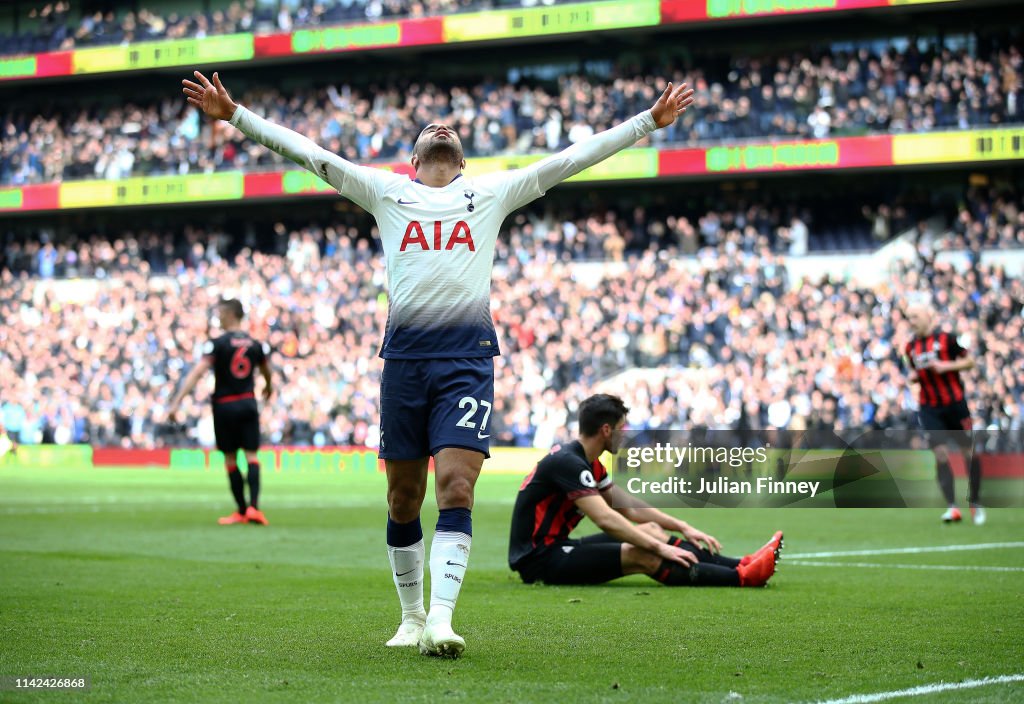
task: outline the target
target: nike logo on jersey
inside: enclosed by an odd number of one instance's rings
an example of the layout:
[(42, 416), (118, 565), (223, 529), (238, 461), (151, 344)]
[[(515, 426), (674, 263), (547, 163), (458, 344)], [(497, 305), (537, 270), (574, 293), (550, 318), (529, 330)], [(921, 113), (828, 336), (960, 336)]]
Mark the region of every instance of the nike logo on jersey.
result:
[(456, 563), (449, 560), (445, 563), (450, 566), (466, 567), (466, 565), (464, 564)]
[(490, 437), (490, 434), (481, 434), (479, 431), (477, 436), (479, 440), (481, 440), (486, 439)]
[(402, 573), (395, 573), (396, 577), (401, 577), (406, 575), (414, 571), (415, 568), (414, 568)]
[(407, 205), (416, 204), (420, 202), (418, 201), (406, 201), (401, 198), (400, 197), (397, 201), (398, 204), (403, 205)]

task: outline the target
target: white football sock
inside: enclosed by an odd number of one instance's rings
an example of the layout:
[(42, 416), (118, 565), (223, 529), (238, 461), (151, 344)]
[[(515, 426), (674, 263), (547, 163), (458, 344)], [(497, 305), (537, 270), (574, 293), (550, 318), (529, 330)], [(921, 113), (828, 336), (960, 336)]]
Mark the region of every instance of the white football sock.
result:
[(423, 593), (423, 584), (425, 549), (424, 543), (421, 539), (414, 544), (404, 547), (395, 547), (388, 545), (388, 553), (394, 581), (402, 607), (403, 620), (410, 616), (422, 620), (424, 616)]
[(430, 558), (431, 590), (429, 621), (449, 623), (465, 577), (471, 545), (472, 537), (462, 532), (436, 531), (432, 543)]

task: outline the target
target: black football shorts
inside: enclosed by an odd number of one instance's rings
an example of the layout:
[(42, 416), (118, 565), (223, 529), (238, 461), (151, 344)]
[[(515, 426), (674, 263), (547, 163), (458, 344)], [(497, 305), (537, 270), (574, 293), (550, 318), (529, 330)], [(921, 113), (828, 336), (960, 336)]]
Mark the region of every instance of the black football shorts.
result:
[(622, 542), (606, 534), (601, 533), (579, 539), (562, 541), (547, 547), (534, 558), (518, 565), (520, 574), (524, 582), (530, 583), (538, 581), (553, 585), (576, 585), (601, 584), (623, 576), (621, 560)]
[(260, 445), (259, 413), (256, 399), (245, 399), (223, 403), (214, 403), (213, 408), (214, 429), (217, 449), (227, 455), (234, 455), (239, 449), (253, 451), (258, 450)]

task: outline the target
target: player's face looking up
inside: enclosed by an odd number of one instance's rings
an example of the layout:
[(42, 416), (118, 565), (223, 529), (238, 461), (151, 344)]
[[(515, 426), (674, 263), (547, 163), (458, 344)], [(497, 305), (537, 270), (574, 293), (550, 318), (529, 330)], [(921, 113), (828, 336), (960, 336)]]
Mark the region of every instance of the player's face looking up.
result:
[(424, 128), (417, 140), (414, 150), (414, 167), (417, 167), (416, 160), (420, 163), (429, 163), (437, 161), (463, 167), (464, 152), (458, 135), (454, 129), (447, 125), (432, 123)]

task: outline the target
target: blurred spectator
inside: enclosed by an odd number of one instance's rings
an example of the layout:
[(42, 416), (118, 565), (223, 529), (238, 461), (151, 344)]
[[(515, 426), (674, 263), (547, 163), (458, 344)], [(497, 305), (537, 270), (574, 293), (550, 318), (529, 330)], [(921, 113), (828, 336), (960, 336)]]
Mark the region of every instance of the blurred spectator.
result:
[(961, 204), (956, 218), (949, 229), (948, 236), (944, 238), (940, 246), (945, 249), (968, 249), (1024, 247), (1024, 211), (1021, 207), (1021, 199), (1013, 197), (1012, 193), (978, 187), (971, 189), (966, 195), (965, 202)]
[[(994, 48), (982, 56), (938, 46), (927, 53), (887, 45), (875, 54), (875, 41), (850, 49), (759, 58), (741, 57), (687, 71), (662, 64), (647, 77), (637, 77), (635, 65), (624, 65), (591, 75), (563, 74), (554, 82), (523, 80), (501, 83), (489, 79), (473, 86), (394, 81), (387, 85), (335, 85), (284, 92), (268, 86), (252, 88), (237, 96), (242, 103), (273, 120), (309, 136), (328, 149), (356, 162), (407, 162), (419, 130), (430, 121), (445, 120), (458, 130), (468, 157), (556, 150), (642, 111), (654, 101), (665, 79), (688, 82), (696, 89), (696, 105), (674, 125), (651, 136), (655, 146), (768, 137), (810, 138), (877, 132), (921, 131), (1021, 123), (1024, 62), (1018, 45)], [(291, 166), (285, 159), (247, 140), (233, 128), (208, 124), (176, 94), (159, 100), (118, 105), (84, 103), (80, 99), (29, 110), (10, 107), (0, 110), (0, 186), (90, 178), (116, 179), (134, 175), (201, 173), (230, 169), (256, 170)]]
[[(0, 54), (37, 53), (83, 47), (191, 37), (201, 37), (242, 32), (289, 32), (297, 29), (401, 18), (431, 16), (496, 7), (526, 7), (538, 4), (536, 0), (240, 0), (213, 0), (209, 12), (171, 13), (164, 15), (150, 9), (73, 13), (71, 2), (59, 0), (40, 4), (28, 12), (25, 30), (13, 35), (0, 35)], [(543, 4), (550, 5), (567, 0), (543, 0)]]
[[(1024, 393), (1024, 281), (978, 263), (963, 274), (937, 262), (925, 273), (904, 270), (876, 290), (858, 289), (839, 282), (791, 280), (784, 261), (755, 230), (750, 237), (733, 212), (708, 213), (699, 220), (716, 223), (713, 242), (705, 237), (692, 258), (678, 256), (685, 242), (659, 242), (660, 230), (686, 230), (639, 209), (627, 218), (592, 215), (545, 230), (523, 213), (515, 217), (499, 242), (492, 310), (504, 354), (496, 360), (494, 436), (499, 444), (544, 446), (568, 436), (578, 403), (614, 374), (637, 367), (655, 370), (614, 388), (631, 406), (630, 427), (906, 427), (915, 398), (899, 367), (899, 343), (910, 334), (898, 311), (909, 292), (931, 290), (947, 321), (966, 336), (979, 364), (968, 385), (977, 426), (1021, 432), (1018, 410)], [(387, 311), (383, 268), (371, 240), (340, 224), (289, 231), (283, 223), (274, 229), (282, 243), (273, 254), (231, 248), (227, 234), (190, 230), (175, 240), (155, 235), (84, 243), (11, 243), (6, 249), (0, 279), (0, 421), (17, 442), (87, 442), (141, 447), (183, 442), (161, 424), (168, 395), (194, 362), (210, 330), (210, 307), (223, 294), (244, 300), (253, 334), (273, 345), (280, 392), (265, 411), (267, 438), (275, 444), (375, 444), (381, 362), (376, 355)], [(583, 232), (647, 238), (643, 248), (623, 253), (624, 266), (602, 261), (580, 270), (572, 251), (605, 257)], [(192, 441), (210, 442), (207, 406), (199, 393), (182, 408)], [(38, 254), (49, 246), (56, 250), (52, 274), (89, 277), (71, 282), (42, 278)]]

